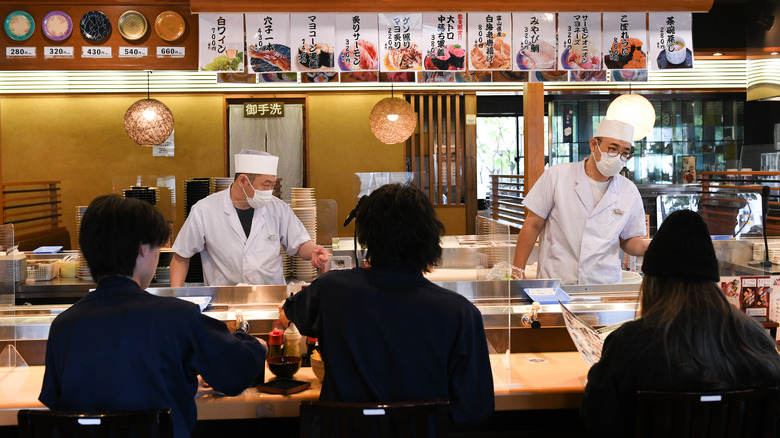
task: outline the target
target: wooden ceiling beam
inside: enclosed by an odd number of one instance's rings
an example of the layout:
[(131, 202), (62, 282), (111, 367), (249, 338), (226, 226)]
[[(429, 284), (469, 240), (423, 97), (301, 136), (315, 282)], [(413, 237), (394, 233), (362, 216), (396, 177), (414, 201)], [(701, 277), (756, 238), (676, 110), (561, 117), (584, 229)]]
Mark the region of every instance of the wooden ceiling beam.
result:
[(256, 12), (441, 12), (450, 11), (467, 12), (471, 11), (544, 12), (631, 12), (678, 11), (707, 12), (711, 9), (714, 0), (590, 0), (586, 2), (579, 0), (483, 0), (479, 1), (453, 0), (426, 1), (412, 0), (375, 0), (357, 3), (353, 0), (300, 0), (292, 2), (246, 0), (189, 0), (192, 13), (241, 12), (247, 13)]

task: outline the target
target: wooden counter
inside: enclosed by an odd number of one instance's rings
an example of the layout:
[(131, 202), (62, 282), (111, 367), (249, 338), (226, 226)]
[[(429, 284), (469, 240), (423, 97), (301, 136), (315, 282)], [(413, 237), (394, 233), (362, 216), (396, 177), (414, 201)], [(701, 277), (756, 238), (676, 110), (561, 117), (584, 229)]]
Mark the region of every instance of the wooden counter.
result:
[[(578, 409), (583, 394), (588, 368), (578, 352), (554, 352), (550, 353), (514, 353), (508, 358), (504, 355), (491, 355), (491, 364), (493, 369), (496, 410), (567, 409)], [(253, 387), (234, 397), (207, 395), (197, 399), (198, 420), (245, 419), (275, 417), (298, 417), (300, 401), (318, 399), (321, 387), (310, 368), (303, 368), (295, 375), (295, 379), (312, 382), (312, 388), (289, 396), (260, 393)], [(44, 370), (44, 366), (32, 366), (11, 371), (0, 369), (0, 426), (17, 425), (16, 414), (19, 409), (46, 409), (37, 399), (40, 391)], [(273, 376), (267, 369), (266, 376)]]

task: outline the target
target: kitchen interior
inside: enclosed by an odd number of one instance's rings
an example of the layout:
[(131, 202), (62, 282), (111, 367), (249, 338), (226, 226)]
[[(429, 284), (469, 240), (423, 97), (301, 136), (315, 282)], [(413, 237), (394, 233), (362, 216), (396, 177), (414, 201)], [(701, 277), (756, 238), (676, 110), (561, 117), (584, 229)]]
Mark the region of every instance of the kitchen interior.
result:
[[(515, 122), (513, 149), (501, 150), (510, 165), (499, 173), (524, 176), (526, 185), (548, 165), (584, 159), (592, 129), (617, 95), (642, 93), (658, 114), (651, 135), (635, 144), (637, 152), (626, 169), (645, 200), (650, 237), (673, 205), (695, 205), (713, 210), (713, 223), (730, 214), (715, 245), (723, 277), (776, 274), (756, 264), (773, 253), (773, 244), (763, 249), (762, 233), (780, 235), (780, 82), (749, 87), (752, 62), (780, 62), (780, 27), (766, 21), (780, 12), (773, 2), (759, 2), (764, 10), (747, 1), (717, 0), (706, 3), (709, 11), (692, 14), (696, 67), (686, 72), (650, 72), (647, 82), (596, 82), (510, 83), (428, 84), (424, 83), (326, 84), (245, 84), (240, 78), (197, 72), (197, 55), (180, 58), (120, 59), (125, 68), (108, 67), (103, 58), (79, 64), (70, 60), (0, 60), (0, 180), (5, 204), (30, 190), (46, 194), (46, 230), (18, 239), (24, 223), (5, 220), (0, 236), (4, 249), (19, 245), (20, 252), (0, 257), (4, 279), (0, 285), (0, 345), (12, 345), (27, 366), (42, 366), (48, 329), (54, 317), (96, 286), (78, 252), (78, 225), (85, 206), (98, 194), (113, 193), (150, 200), (163, 212), (175, 235), (195, 201), (228, 186), (233, 178), (231, 155), (242, 148), (236, 141), (255, 141), (271, 151), (285, 141), (240, 137), (237, 113), (246, 102), (284, 102), (286, 109), (297, 112), (301, 126), (297, 152), (277, 152), (295, 164), (281, 180), (280, 196), (294, 207), (316, 201), (317, 220), (310, 233), (347, 267), (360, 265), (360, 255), (354, 244), (354, 224), (341, 226), (361, 194), (386, 182), (411, 181), (427, 190), (445, 227), (443, 262), (428, 278), (469, 298), (483, 314), (497, 382), (496, 423), (490, 431), (465, 431), (462, 436), (508, 435), (521, 430), (532, 436), (566, 436), (577, 429), (584, 365), (535, 388), (530, 376), (545, 380), (544, 373), (523, 375), (502, 358), (522, 354), (548, 364), (560, 357), (548, 353), (578, 354), (558, 304), (546, 302), (537, 307), (523, 289), (538, 287), (562, 289), (570, 299), (567, 308), (588, 324), (600, 328), (635, 317), (641, 261), (627, 259), (623, 283), (611, 285), (563, 285), (553, 280), (497, 281), (495, 267), (512, 260), (517, 229), (522, 225), (522, 208), (511, 207), (519, 198), (478, 175), (480, 124), (491, 118), (507, 118)], [(291, 291), (316, 277), (316, 272), (296, 273), (293, 260), (285, 261), (291, 285), (207, 287), (194, 268), (184, 288), (169, 288), (167, 269), (172, 253), (165, 248), (150, 293), (188, 298), (210, 297), (204, 312), (234, 328), (239, 309), (258, 337), (266, 337), (277, 317), (277, 304)], [(121, 118), (134, 102), (149, 96), (164, 102), (176, 120), (174, 156), (157, 156), (128, 137)], [(178, 43), (197, 54), (197, 12), (256, 12), (258, 7), (247, 1), (232, 2), (234, 11), (217, 10), (219, 1), (170, 1), (161, 4), (146, 2), (83, 5), (64, 3), (60, 9), (75, 11), (101, 9), (116, 17), (129, 8), (141, 10), (150, 18), (174, 9), (191, 25)], [(424, 122), (406, 143), (382, 144), (370, 129), (368, 115), (380, 99), (400, 95), (413, 104)], [(225, 407), (199, 404), (199, 429), (203, 435), (227, 428), (261, 427), (284, 430), (298, 421), (293, 404), (280, 401), (273, 413), (225, 417)], [(449, 105), (460, 110), (453, 120), (476, 115), (476, 124), (462, 123), (463, 131), (452, 140), (470, 154), (465, 158), (454, 153), (451, 174), (448, 148), (445, 165), (435, 164), (432, 151), (425, 149), (436, 115), (450, 117)], [(46, 2), (16, 3), (0, 0), (0, 16), (24, 8), (41, 15), (54, 7)], [(695, 181), (686, 180), (679, 164), (683, 157), (694, 157)], [(763, 218), (761, 186), (770, 186), (768, 218)], [(0, 415), (0, 430), (12, 430), (16, 415)], [(314, 188), (309, 198), (295, 197), (293, 187)], [(60, 245), (59, 252), (34, 254), (35, 248)], [(709, 207), (701, 199), (707, 190), (717, 193)], [(764, 326), (773, 332), (779, 324), (768, 318)], [(18, 360), (10, 353), (3, 354), (2, 363)], [(524, 388), (537, 395), (523, 399)]]

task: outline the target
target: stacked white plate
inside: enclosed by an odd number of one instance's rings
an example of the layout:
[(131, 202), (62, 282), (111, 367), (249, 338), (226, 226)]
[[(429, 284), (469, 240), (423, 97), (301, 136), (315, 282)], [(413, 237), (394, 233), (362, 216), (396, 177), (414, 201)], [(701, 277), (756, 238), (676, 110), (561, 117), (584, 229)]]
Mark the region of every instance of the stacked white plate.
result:
[[(291, 202), (293, 211), (309, 233), (310, 237), (313, 242), (317, 242), (317, 220), (316, 201), (313, 188), (292, 188)], [(308, 281), (313, 280), (317, 274), (316, 269), (312, 266), (310, 261), (297, 257), (292, 260), (293, 270), (293, 276), (298, 279)]]
[[(780, 262), (780, 242), (768, 242), (769, 254), (769, 259), (775, 263)], [(764, 243), (762, 242), (760, 243), (753, 243), (753, 261), (765, 261), (765, 250)]]
[(233, 181), (233, 178), (225, 177), (211, 177), (213, 187), (211, 193), (219, 192), (228, 188)]

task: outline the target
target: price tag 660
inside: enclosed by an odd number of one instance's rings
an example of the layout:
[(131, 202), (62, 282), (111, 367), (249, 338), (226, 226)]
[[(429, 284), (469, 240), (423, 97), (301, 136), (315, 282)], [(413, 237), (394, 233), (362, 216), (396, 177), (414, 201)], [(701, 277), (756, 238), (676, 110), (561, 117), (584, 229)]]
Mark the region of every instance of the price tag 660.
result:
[(119, 47), (119, 57), (144, 57), (148, 56), (148, 47)]
[(185, 57), (185, 47), (171, 47), (157, 46), (157, 58), (164, 57)]
[(108, 58), (112, 57), (112, 47), (82, 47), (82, 58)]
[(6, 47), (6, 56), (10, 58), (19, 57), (36, 57), (36, 47)]

